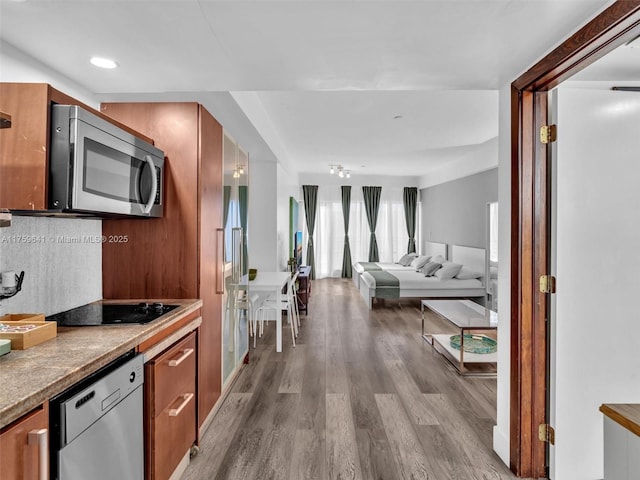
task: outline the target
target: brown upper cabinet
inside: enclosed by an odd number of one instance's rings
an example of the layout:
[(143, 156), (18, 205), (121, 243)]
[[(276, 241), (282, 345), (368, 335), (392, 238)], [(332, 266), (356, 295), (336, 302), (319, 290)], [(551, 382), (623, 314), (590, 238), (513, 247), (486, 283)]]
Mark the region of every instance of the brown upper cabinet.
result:
[[(28, 211), (40, 211), (48, 209), (47, 190), (48, 168), (50, 138), (50, 108), (52, 104), (78, 105), (114, 123), (111, 119), (79, 101), (59, 91), (47, 84), (39, 83), (0, 83), (0, 112), (11, 117), (11, 127), (0, 129), (0, 208)], [(151, 143), (151, 139), (143, 136), (124, 125), (116, 124), (121, 128)]]
[(201, 427), (221, 395), (221, 310), (224, 279), (220, 270), (224, 267), (222, 228), (222, 126), (198, 103), (109, 103), (102, 105), (102, 112), (155, 139), (157, 147), (165, 151), (165, 205), (163, 218), (143, 220), (103, 220), (103, 235), (108, 238), (127, 238), (127, 242), (103, 243), (103, 298), (124, 299), (155, 298), (199, 298), (203, 300), (202, 319), (198, 337), (198, 419)]

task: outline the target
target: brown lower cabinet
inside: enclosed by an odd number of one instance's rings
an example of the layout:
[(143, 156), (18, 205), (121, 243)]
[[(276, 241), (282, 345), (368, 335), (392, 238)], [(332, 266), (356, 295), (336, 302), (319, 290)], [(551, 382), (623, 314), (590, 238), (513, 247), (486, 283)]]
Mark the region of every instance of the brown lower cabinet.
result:
[(49, 478), (48, 465), (48, 424), (49, 418), (47, 402), (3, 429), (0, 433), (0, 479), (5, 480), (40, 480)]
[(146, 464), (145, 468), (147, 480), (167, 480), (197, 440), (196, 399), (196, 359), (197, 355), (196, 332), (192, 332), (159, 355), (145, 364), (145, 436)]

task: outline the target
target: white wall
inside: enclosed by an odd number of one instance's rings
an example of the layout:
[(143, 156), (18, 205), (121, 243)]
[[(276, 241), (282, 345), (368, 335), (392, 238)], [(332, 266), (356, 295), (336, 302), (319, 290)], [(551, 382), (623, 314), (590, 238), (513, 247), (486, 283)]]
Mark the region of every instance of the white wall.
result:
[(436, 242), (482, 248), (486, 248), (487, 228), (487, 203), (498, 201), (498, 168), (489, 170), (464, 177), (420, 190), (422, 240)]
[[(289, 257), (289, 200), (292, 196), (296, 201), (301, 202), (302, 198), (301, 188), (299, 182), (298, 175), (287, 172), (284, 168), (279, 165), (277, 172), (277, 240), (278, 270), (286, 270)], [(304, 210), (300, 204), (298, 219), (298, 230), (302, 230), (302, 226), (304, 222)]]
[(419, 178), (419, 188), (425, 188), (444, 183), (449, 181), (468, 176), (494, 168), (498, 166), (499, 158), (499, 141), (497, 136), (481, 144), (477, 145), (469, 146), (460, 150), (456, 157), (452, 157), (449, 163), (444, 167), (428, 173)]
[(299, 173), (299, 185), (317, 185), (332, 186), (351, 185), (352, 189), (358, 189), (364, 186), (380, 186), (389, 188), (418, 187), (419, 177), (411, 176), (393, 176), (395, 177), (372, 175), (354, 175), (350, 178), (341, 178), (336, 174), (330, 175), (327, 170), (327, 174), (321, 174)]
[(556, 259), (557, 293), (554, 297), (555, 313), (552, 317), (552, 370), (555, 374), (551, 392), (551, 422), (556, 428), (556, 445), (552, 448), (553, 458), (551, 478), (561, 480), (603, 478), (603, 419), (597, 408), (603, 403), (640, 403), (640, 325), (637, 302), (639, 288), (640, 256), (637, 251), (640, 244), (640, 163), (637, 156), (640, 151), (640, 96), (634, 93), (560, 88), (558, 95), (557, 187), (556, 218)]
[(81, 86), (41, 63), (7, 43), (0, 39), (0, 82), (7, 82), (36, 83), (48, 83), (62, 92), (73, 97), (94, 108), (99, 109), (99, 102), (96, 96), (87, 89)]
[(287, 269), (289, 242), (289, 198), (293, 197), (300, 201), (301, 193), (297, 175), (285, 171), (279, 164), (272, 162), (262, 162), (250, 161), (249, 212), (249, 249), (250, 267), (265, 271), (283, 271)]
[(272, 162), (250, 161), (249, 176), (249, 212), (248, 217), (249, 267), (264, 271), (279, 271), (277, 255), (278, 248), (277, 243), (278, 236), (277, 229), (277, 164)]
[(499, 159), (498, 182), (499, 222), (499, 249), (498, 294), (499, 327), (497, 332), (498, 338), (498, 345), (507, 347), (498, 349), (497, 398), (497, 422), (493, 432), (493, 449), (507, 466), (510, 461), (510, 348), (511, 340), (510, 295), (511, 245), (510, 239), (511, 229), (511, 152), (510, 148), (511, 128), (510, 118), (511, 104), (511, 88), (509, 84), (501, 88), (499, 94)]

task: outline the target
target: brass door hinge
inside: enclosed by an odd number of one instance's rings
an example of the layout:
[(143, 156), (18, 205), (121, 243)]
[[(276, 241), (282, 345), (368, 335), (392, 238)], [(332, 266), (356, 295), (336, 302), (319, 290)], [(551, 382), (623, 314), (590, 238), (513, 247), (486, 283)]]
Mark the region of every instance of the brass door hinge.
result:
[(539, 287), (541, 293), (556, 293), (556, 277), (549, 275), (544, 275), (539, 278)]
[(544, 144), (548, 144), (556, 141), (557, 137), (557, 129), (556, 125), (543, 125), (540, 129), (540, 141)]
[(555, 433), (554, 428), (547, 424), (539, 424), (539, 440), (554, 445), (555, 441)]

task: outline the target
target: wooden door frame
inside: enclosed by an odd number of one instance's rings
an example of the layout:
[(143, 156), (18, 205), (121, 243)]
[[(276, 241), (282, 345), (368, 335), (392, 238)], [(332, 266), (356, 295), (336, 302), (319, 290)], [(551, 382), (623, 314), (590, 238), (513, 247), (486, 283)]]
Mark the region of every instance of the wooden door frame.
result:
[(513, 82), (511, 90), (511, 337), (510, 408), (510, 469), (520, 477), (542, 478), (549, 476), (546, 464), (547, 444), (538, 439), (538, 426), (548, 421), (547, 403), (549, 380), (549, 346), (547, 340), (548, 295), (539, 292), (539, 276), (549, 273), (550, 189), (547, 164), (550, 158), (550, 148), (539, 140), (539, 128), (548, 122), (548, 91), (635, 36), (633, 29), (640, 27), (640, 0), (618, 0), (607, 8)]

